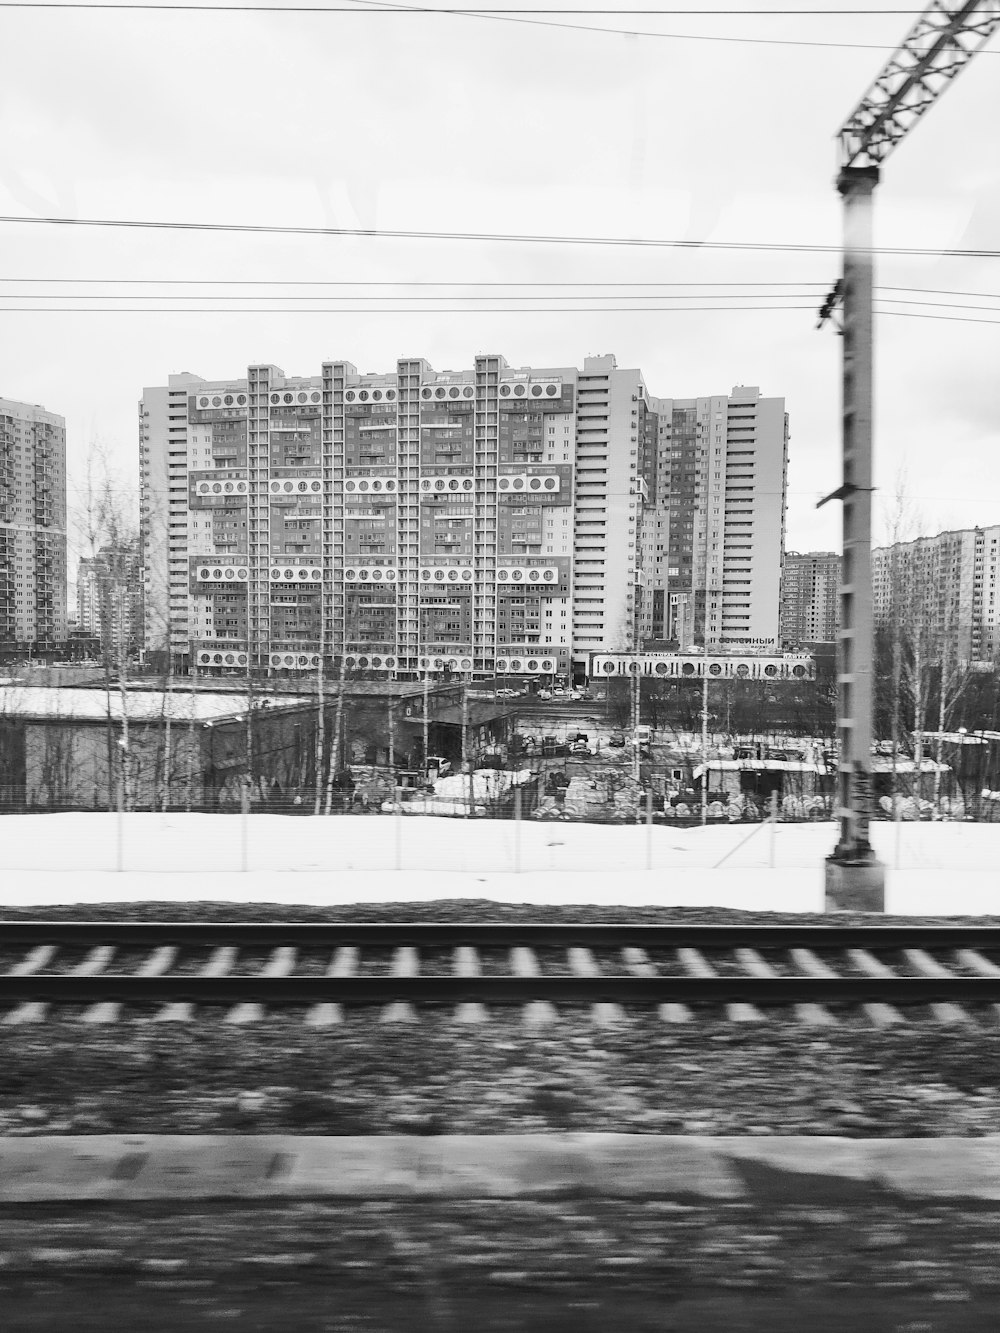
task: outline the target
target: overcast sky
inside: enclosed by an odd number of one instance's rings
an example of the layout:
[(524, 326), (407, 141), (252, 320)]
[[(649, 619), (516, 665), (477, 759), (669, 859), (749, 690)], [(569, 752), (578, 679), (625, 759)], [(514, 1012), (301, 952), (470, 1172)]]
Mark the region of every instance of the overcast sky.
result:
[[(210, 379), (242, 375), (249, 362), (273, 362), (290, 374), (317, 374), (324, 358), (347, 358), (363, 371), (392, 369), (398, 356), (424, 355), (437, 370), (466, 368), (477, 351), (501, 352), (512, 365), (579, 365), (588, 353), (615, 352), (620, 366), (641, 367), (651, 394), (688, 398), (755, 383), (766, 396), (784, 396), (791, 421), (788, 549), (839, 549), (840, 506), (813, 507), (840, 482), (840, 339), (815, 329), (817, 305), (840, 271), (835, 133), (919, 12), (879, 14), (862, 0), (863, 15), (711, 16), (704, 2), (693, 15), (566, 15), (562, 22), (675, 36), (620, 35), (463, 15), (376, 12), (313, 14), (1, 10), (0, 214), (8, 215), (827, 245), (829, 254), (109, 229), (0, 222), (0, 395), (41, 404), (67, 417), (71, 483), (92, 443), (105, 445), (129, 485), (137, 474), (136, 404), (143, 388), (185, 369)], [(987, 323), (883, 315), (876, 323), (876, 513), (888, 507), (901, 467), (924, 531), (1000, 522), (1000, 299), (951, 293), (1000, 293), (997, 258), (882, 256), (875, 281), (903, 289), (890, 295), (908, 301), (989, 307), (937, 311)], [(887, 163), (877, 198), (876, 242), (887, 247), (996, 249), (1000, 232), (1000, 48), (995, 41), (969, 67)], [(567, 284), (559, 288), (155, 286), (150, 281)], [(544, 311), (481, 312), (484, 304), (534, 291)], [(15, 312), (23, 305), (116, 308), (116, 313)], [(667, 311), (662, 306), (801, 306), (760, 311)], [(652, 305), (644, 312), (593, 309), (599, 291), (609, 307)], [(289, 293), (322, 297), (292, 314)], [(893, 310), (935, 314), (931, 306), (893, 304)], [(210, 313), (150, 310), (198, 304)]]

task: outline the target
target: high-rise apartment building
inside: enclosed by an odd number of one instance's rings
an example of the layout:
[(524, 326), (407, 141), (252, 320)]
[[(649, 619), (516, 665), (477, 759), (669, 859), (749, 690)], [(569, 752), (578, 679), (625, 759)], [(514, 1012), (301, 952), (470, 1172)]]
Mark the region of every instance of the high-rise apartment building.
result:
[[(657, 411), (638, 370), (619, 369), (612, 355), (587, 357), (583, 367), (511, 368), (501, 356), (483, 355), (467, 370), (437, 372), (422, 359), (400, 360), (392, 372), (361, 374), (348, 362), (327, 362), (314, 377), (289, 377), (272, 365), (251, 366), (245, 379), (210, 382), (189, 374), (171, 376), (167, 387), (145, 388), (140, 406), (141, 486), (146, 646), (212, 669), (302, 670), (342, 653), (348, 666), (411, 677), (446, 667), (471, 676), (561, 674), (585, 670), (589, 653), (638, 647), (654, 547), (644, 542), (652, 486), (661, 467), (670, 475), (672, 438), (663, 459)], [(713, 570), (709, 624), (744, 650), (752, 633), (775, 640), (783, 517), (784, 422), (753, 389), (721, 402), (722, 435), (709, 417), (697, 435)], [(726, 485), (747, 487), (752, 503), (720, 501), (717, 515), (710, 499)], [(727, 525), (737, 509), (744, 551), (715, 556), (735, 540)], [(767, 603), (763, 563), (772, 558), (773, 607)], [(762, 485), (780, 496), (755, 507), (752, 493)], [(670, 520), (670, 484), (661, 487), (663, 516)], [(693, 544), (683, 585), (693, 588)], [(725, 573), (740, 601), (723, 597)]]
[(81, 557), (78, 564), (76, 591), (78, 630), (99, 640), (104, 651), (116, 660), (121, 652), (130, 655), (142, 645), (143, 632), (140, 563), (137, 542), (131, 541), (106, 545), (91, 557)]
[(644, 434), (644, 471), (650, 486), (643, 546), (644, 599), (640, 630), (645, 641), (671, 640), (684, 649), (701, 640), (704, 627), (711, 651), (775, 650), (779, 644), (779, 603), (787, 485), (788, 421), (783, 398), (761, 398), (755, 386), (737, 386), (730, 395), (688, 399), (649, 399), (650, 419)]
[(64, 418), (35, 405), (0, 398), (0, 642), (27, 645), (61, 642), (67, 637), (66, 522), (66, 438)]
[(793, 648), (806, 643), (831, 641), (837, 639), (839, 624), (839, 592), (841, 569), (841, 556), (833, 552), (785, 552), (781, 599), (781, 640), (783, 645)]
[(994, 661), (1000, 653), (1000, 623), (998, 619), (997, 580), (1000, 569), (1000, 526), (949, 531), (872, 550), (873, 605), (876, 623), (890, 624), (896, 618), (912, 628), (923, 627), (940, 642), (952, 646), (958, 658), (965, 661)]

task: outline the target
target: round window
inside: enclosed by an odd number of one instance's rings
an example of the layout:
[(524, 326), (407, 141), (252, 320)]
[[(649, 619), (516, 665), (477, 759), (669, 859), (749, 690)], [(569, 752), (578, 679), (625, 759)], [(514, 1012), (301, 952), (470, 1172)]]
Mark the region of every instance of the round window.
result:
[(524, 384), (516, 384), (513, 389), (514, 395), (519, 397), (524, 396), (526, 392)]
[(458, 387), (452, 387), (449, 391), (449, 397), (453, 399), (457, 399), (460, 395), (460, 391)]
[(554, 396), (558, 394), (559, 390), (557, 385), (553, 384), (549, 384), (546, 388), (546, 394), (550, 396)]
[[(223, 401), (226, 406), (232, 406), (234, 401), (234, 400), (232, 395), (225, 395)], [(229, 657), (227, 660), (231, 660)]]
[(198, 399), (198, 405), (203, 408), (207, 407), (209, 401), (207, 397), (202, 397)]
[(321, 402), (320, 401), (321, 396), (319, 392), (312, 392), (310, 395), (310, 402), (315, 403)]
[(280, 395), (276, 394), (270, 394), (270, 402), (273, 404), (280, 404)]
[(291, 404), (294, 400), (294, 396), (290, 393), (285, 393), (283, 396), (283, 400), (285, 404)]
[(541, 386), (536, 384), (531, 387), (531, 392), (532, 396), (541, 396), (543, 391)]
[(504, 384), (500, 386), (499, 392), (500, 396), (506, 397), (510, 396), (511, 390), (510, 386), (508, 384)]
[(299, 403), (306, 403), (308, 399), (307, 393), (300, 392), (297, 397)]
[(212, 406), (217, 407), (221, 406), (221, 398), (217, 396), (212, 398)]
[(359, 401), (363, 402), (367, 402), (369, 398), (369, 394), (368, 391), (362, 390), (358, 394)]
[(237, 404), (241, 406), (246, 404), (247, 400), (246, 395), (242, 394), (238, 394), (236, 400)]

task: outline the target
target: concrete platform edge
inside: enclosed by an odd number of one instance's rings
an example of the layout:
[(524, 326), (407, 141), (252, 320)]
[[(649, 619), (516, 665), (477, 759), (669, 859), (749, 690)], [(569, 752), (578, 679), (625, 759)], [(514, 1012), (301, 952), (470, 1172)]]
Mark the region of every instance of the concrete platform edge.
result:
[(378, 1137), (117, 1135), (0, 1137), (0, 1206), (49, 1202), (126, 1202), (144, 1200), (267, 1199), (324, 1198), (330, 1199), (541, 1198), (564, 1196), (759, 1203), (860, 1202), (886, 1196), (1000, 1202), (1000, 1137), (871, 1140), (805, 1136), (718, 1137), (584, 1133), (493, 1136)]

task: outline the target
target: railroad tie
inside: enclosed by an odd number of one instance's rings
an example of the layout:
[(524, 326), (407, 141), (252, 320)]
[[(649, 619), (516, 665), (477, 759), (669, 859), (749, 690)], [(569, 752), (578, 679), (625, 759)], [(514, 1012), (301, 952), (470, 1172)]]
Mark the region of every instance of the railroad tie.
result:
[[(992, 978), (1000, 977), (1000, 968), (977, 951), (969, 949), (956, 951), (956, 960), (974, 972), (981, 976)], [(1000, 1021), (1000, 1004), (993, 1004), (993, 1008), (996, 1018)]]
[[(683, 968), (690, 976), (707, 979), (715, 977), (719, 975), (699, 950), (688, 947), (681, 947), (676, 950), (678, 958)], [(763, 1021), (765, 1016), (754, 1005), (744, 1002), (737, 1001), (726, 1003), (726, 1015), (730, 1022)]]
[[(391, 972), (394, 977), (417, 977), (420, 971), (418, 950), (413, 946), (405, 945), (399, 947), (394, 951)], [(398, 1000), (392, 1002), (381, 1011), (381, 1021), (386, 1023), (405, 1022), (417, 1022), (417, 1015), (411, 1002)]]
[[(852, 948), (847, 950), (847, 955), (853, 964), (868, 976), (883, 978), (895, 978), (897, 974), (868, 951), (863, 949)], [(862, 1008), (875, 1027), (887, 1027), (902, 1022), (903, 1018), (898, 1009), (893, 1005), (881, 1002), (864, 1002)]]
[[(453, 958), (453, 970), (456, 975), (462, 977), (479, 977), (482, 973), (481, 962), (478, 951), (473, 946), (464, 945), (455, 947)], [(475, 1001), (466, 1001), (458, 1004), (455, 1013), (455, 1020), (464, 1023), (476, 1023), (485, 1021), (488, 1016), (485, 1005)]]
[[(909, 963), (923, 975), (934, 978), (951, 979), (956, 975), (924, 950), (915, 948), (905, 948), (903, 952)], [(930, 1003), (930, 1009), (939, 1022), (946, 1024), (972, 1024), (972, 1017), (959, 1003), (938, 1001)]]
[[(324, 974), (329, 977), (349, 977), (358, 974), (359, 952), (357, 946), (338, 946)], [(343, 1006), (335, 1002), (321, 1002), (310, 1007), (305, 1017), (305, 1025), (318, 1027), (335, 1025), (344, 1022)]]
[[(75, 967), (70, 970), (69, 975), (84, 976), (97, 976), (103, 973), (115, 955), (115, 947), (110, 945), (100, 945), (92, 948), (86, 957)], [(119, 1018), (121, 1007), (120, 1003), (112, 1001), (99, 1001), (87, 1008), (80, 1016), (80, 1022), (91, 1024), (114, 1022)]]
[[(49, 963), (57, 952), (57, 946), (50, 944), (37, 946), (11, 968), (8, 975), (17, 976), (27, 976), (39, 971)], [(3, 1017), (2, 1024), (11, 1025), (44, 1021), (48, 1010), (48, 1003), (37, 1001), (25, 1001), (17, 1005)]]
[[(622, 959), (628, 971), (635, 976), (657, 976), (658, 972), (645, 950), (635, 946), (625, 946), (622, 950)], [(687, 1005), (673, 1002), (658, 1005), (658, 1015), (662, 1021), (672, 1023), (683, 1023), (691, 1021), (692, 1015)]]
[[(294, 971), (298, 951), (293, 946), (280, 946), (275, 948), (259, 973), (260, 977), (283, 977), (291, 975)], [(263, 1004), (256, 1002), (242, 1002), (233, 1007), (227, 1014), (224, 1021), (228, 1023), (242, 1024), (262, 1021), (265, 1013)]]
[[(574, 975), (589, 978), (599, 978), (602, 974), (600, 966), (590, 948), (575, 946), (568, 948), (568, 963)], [(613, 1026), (625, 1020), (625, 1012), (621, 1004), (598, 1001), (591, 1005), (591, 1020), (598, 1026)]]
[[(830, 968), (809, 949), (801, 948), (794, 948), (789, 951), (790, 958), (802, 972), (809, 976), (830, 979), (835, 978), (839, 975)], [(837, 1026), (837, 1021), (824, 1004), (813, 1002), (804, 1002), (795, 1004), (796, 1021), (806, 1026)]]
[[(555, 1006), (552, 1002), (544, 1000), (535, 1000), (525, 1004), (522, 1015), (524, 1024), (527, 1028), (535, 1029), (549, 1025), (557, 1020), (558, 1016)], [(510, 952), (510, 966), (515, 975), (527, 977), (537, 977), (542, 975), (535, 951), (525, 946), (514, 946)]]
[[(199, 974), (205, 977), (223, 976), (229, 973), (234, 965), (238, 952), (236, 946), (220, 946), (215, 948)], [(167, 1003), (155, 1016), (155, 1021), (176, 1021), (187, 1022), (193, 1019), (194, 1007), (191, 1002), (182, 1001)]]

